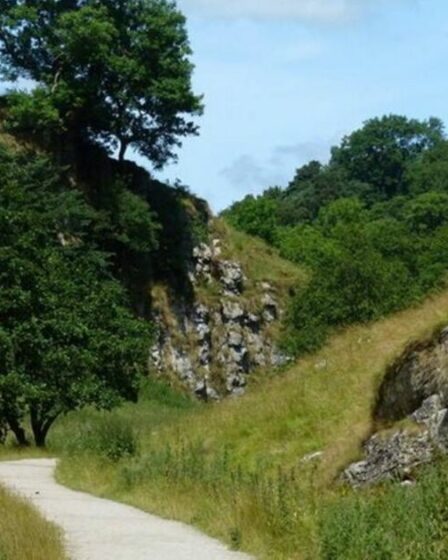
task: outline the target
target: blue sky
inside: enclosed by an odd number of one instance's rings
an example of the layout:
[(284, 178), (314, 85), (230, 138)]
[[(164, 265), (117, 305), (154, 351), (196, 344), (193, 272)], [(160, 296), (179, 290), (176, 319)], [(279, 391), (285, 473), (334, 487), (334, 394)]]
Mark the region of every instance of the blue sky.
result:
[(168, 166), (157, 176), (172, 181), (178, 178), (196, 194), (208, 200), (214, 210), (218, 211), (249, 194), (257, 194), (269, 186), (285, 186), (292, 177), (296, 168), (311, 159), (328, 160), (330, 147), (369, 118), (389, 113), (396, 113), (423, 119), (436, 115), (448, 124), (448, 0), (178, 0), (178, 6), (186, 14), (196, 69), (194, 76), (194, 91), (205, 94), (205, 114), (200, 120), (201, 132), (199, 137), (186, 139), (180, 152), (178, 164)]
[(419, 118), (438, 116), (448, 123), (448, 2), (441, 0), (178, 0), (178, 6), (186, 14), (196, 67), (194, 79), (195, 90), (204, 94), (206, 107), (204, 116), (200, 119), (201, 131), (200, 137), (186, 140), (179, 154), (179, 164), (167, 167), (159, 176), (163, 178), (180, 179), (195, 193), (207, 199), (216, 212), (249, 193), (258, 193), (270, 185), (285, 185), (292, 177), (296, 168), (309, 159), (328, 159), (329, 147), (368, 118), (388, 113), (397, 113)]

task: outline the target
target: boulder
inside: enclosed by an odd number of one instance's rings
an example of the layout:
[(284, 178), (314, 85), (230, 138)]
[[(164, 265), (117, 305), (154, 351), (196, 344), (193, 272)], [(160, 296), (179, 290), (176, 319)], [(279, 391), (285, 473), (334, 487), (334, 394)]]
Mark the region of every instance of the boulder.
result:
[(229, 322), (238, 323), (242, 323), (245, 316), (245, 312), (243, 308), (239, 302), (227, 300), (222, 303), (221, 311), (223, 322), (227, 323)]
[(240, 263), (223, 260), (218, 263), (220, 277), (219, 278), (222, 285), (224, 294), (227, 295), (241, 295), (244, 288), (244, 276)]
[(343, 480), (355, 487), (376, 484), (388, 480), (402, 480), (407, 478), (409, 474), (415, 467), (430, 462), (439, 452), (448, 453), (448, 410), (443, 407), (443, 401), (440, 395), (432, 395), (422, 403), (420, 407), (410, 415), (410, 419), (414, 420), (420, 429), (410, 431), (403, 429), (396, 431), (389, 435), (375, 434), (364, 445), (364, 459), (349, 466), (343, 473)]
[(278, 305), (276, 301), (271, 294), (267, 293), (263, 295), (261, 302), (263, 306), (263, 314), (262, 312), (263, 317), (266, 322), (272, 322), (278, 319), (279, 314), (279, 310)]

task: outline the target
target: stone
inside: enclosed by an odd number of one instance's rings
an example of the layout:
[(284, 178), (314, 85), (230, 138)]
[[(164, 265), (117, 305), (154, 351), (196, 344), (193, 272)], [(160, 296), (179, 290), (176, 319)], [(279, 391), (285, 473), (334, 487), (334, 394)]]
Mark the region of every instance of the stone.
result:
[(235, 331), (229, 331), (227, 335), (227, 342), (230, 347), (236, 348), (240, 348), (243, 344), (243, 340), (244, 340), (242, 335), (241, 332)]
[(411, 414), (411, 418), (416, 422), (420, 424), (424, 424), (430, 427), (434, 423), (434, 419), (437, 415), (439, 411), (443, 408), (440, 396), (437, 394), (435, 394), (425, 400), (419, 408)]
[(285, 354), (277, 349), (274, 348), (271, 353), (270, 360), (271, 365), (275, 367), (282, 367), (289, 363), (290, 359), (290, 357)]
[(199, 260), (210, 261), (212, 258), (212, 251), (210, 247), (206, 244), (205, 243), (201, 243), (201, 244), (193, 249), (193, 256), (194, 258)]
[(198, 357), (200, 365), (204, 367), (209, 366), (212, 360), (211, 359), (211, 350), (210, 345), (206, 344), (204, 344), (199, 347), (198, 352)]
[(388, 480), (401, 480), (409, 471), (418, 466), (429, 462), (433, 459), (434, 449), (427, 431), (420, 434), (411, 434), (401, 430), (388, 437), (373, 436), (365, 446), (366, 458), (349, 466), (344, 472), (343, 479), (354, 487), (376, 484)]
[(193, 260), (194, 266), (193, 279), (193, 283), (195, 283), (197, 278), (205, 278), (209, 283), (213, 280), (212, 276), (213, 254), (212, 250), (206, 243), (202, 243), (193, 249)]
[(264, 294), (262, 298), (261, 302), (263, 306), (263, 312), (262, 314), (265, 321), (270, 323), (278, 319), (279, 314), (278, 305), (275, 299), (269, 294)]
[(220, 257), (222, 253), (221, 244), (221, 240), (218, 238), (212, 240), (212, 248), (213, 254), (215, 258), (219, 258)]
[(437, 394), (426, 398), (418, 409), (409, 416), (422, 429), (419, 431), (399, 430), (387, 436), (376, 434), (369, 439), (364, 446), (365, 459), (351, 465), (344, 471), (343, 479), (354, 487), (374, 484), (388, 480), (403, 480), (409, 477), (415, 467), (429, 463), (438, 452), (448, 453), (448, 410), (444, 408), (441, 396)]
[(196, 396), (202, 400), (208, 401), (209, 400), (219, 400), (219, 395), (217, 391), (212, 387), (210, 385), (208, 381), (204, 379), (197, 382), (194, 391)]
[(240, 323), (244, 320), (245, 312), (241, 305), (237, 302), (228, 300), (222, 303), (222, 317), (224, 322), (235, 322)]
[(324, 359), (320, 361), (315, 363), (314, 368), (317, 371), (321, 371), (326, 369), (327, 367), (327, 360)]
[(244, 323), (247, 328), (254, 333), (258, 333), (261, 327), (261, 317), (253, 313), (247, 313), (244, 318)]
[(176, 349), (172, 349), (171, 363), (174, 371), (181, 381), (186, 382), (190, 384), (194, 382), (195, 375), (192, 363), (190, 357), (184, 352)]
[(319, 451), (311, 453), (310, 453), (304, 456), (300, 461), (300, 463), (310, 463), (315, 462), (323, 457), (324, 453), (323, 451)]
[(240, 264), (236, 262), (223, 260), (219, 262), (218, 266), (220, 275), (220, 281), (223, 287), (223, 291), (225, 295), (241, 295), (244, 288), (244, 275)]
[(245, 388), (247, 384), (247, 381), (244, 375), (238, 374), (231, 374), (227, 379), (227, 384), (226, 388), (229, 393), (235, 396), (242, 396), (245, 392)]

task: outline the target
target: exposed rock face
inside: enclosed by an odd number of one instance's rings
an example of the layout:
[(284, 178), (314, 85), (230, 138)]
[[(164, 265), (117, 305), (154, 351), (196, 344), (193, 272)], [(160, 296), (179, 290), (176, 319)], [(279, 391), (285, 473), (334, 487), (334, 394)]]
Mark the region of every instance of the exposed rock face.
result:
[(431, 461), (437, 453), (446, 453), (448, 440), (448, 410), (442, 407), (442, 402), (439, 395), (434, 395), (425, 401), (420, 409), (414, 412), (412, 416), (420, 429), (416, 431), (412, 430), (398, 430), (387, 436), (376, 434), (369, 439), (364, 447), (365, 459), (351, 465), (345, 470), (343, 478), (353, 486), (369, 485), (390, 480), (405, 480), (411, 475), (414, 468)]
[(445, 329), (432, 340), (412, 345), (389, 369), (380, 390), (375, 413), (376, 420), (396, 421), (407, 417), (410, 421), (416, 423), (414, 428), (400, 429), (384, 434), (378, 433), (372, 436), (364, 445), (365, 459), (351, 465), (344, 471), (342, 479), (355, 487), (379, 483), (388, 480), (400, 480), (405, 481), (410, 478), (415, 467), (429, 462), (439, 455), (448, 453), (448, 329)]
[(375, 418), (381, 420), (398, 420), (407, 416), (417, 409), (425, 399), (435, 394), (440, 394), (444, 402), (448, 394), (448, 327), (440, 332), (436, 337), (428, 341), (411, 345), (404, 353), (388, 370), (379, 392), (379, 396), (375, 412)]
[[(275, 297), (275, 288), (267, 283), (260, 283), (258, 300), (254, 302), (252, 297), (250, 303), (245, 296), (246, 277), (239, 263), (221, 258), (222, 252), (219, 239), (214, 239), (210, 245), (202, 244), (194, 249), (190, 279), (195, 292), (195, 300), (187, 304), (170, 306), (171, 321), (158, 312), (156, 301), (154, 317), (159, 329), (158, 339), (151, 353), (153, 367), (161, 374), (174, 374), (181, 383), (200, 398), (215, 399), (229, 395), (239, 395), (244, 393), (248, 376), (254, 369), (270, 365), (277, 367), (284, 365), (289, 359), (275, 347), (269, 331), (273, 323), (281, 318), (281, 309)], [(198, 295), (204, 285), (214, 293), (205, 303)]]

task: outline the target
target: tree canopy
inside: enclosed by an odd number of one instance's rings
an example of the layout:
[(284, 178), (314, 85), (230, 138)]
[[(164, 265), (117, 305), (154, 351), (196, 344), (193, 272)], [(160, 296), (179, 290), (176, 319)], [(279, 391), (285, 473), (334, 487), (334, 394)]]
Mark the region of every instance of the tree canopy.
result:
[(441, 121), (434, 119), (419, 121), (395, 115), (369, 120), (363, 127), (344, 138), (339, 146), (333, 147), (331, 161), (325, 165), (313, 161), (301, 167), (286, 189), (267, 189), (261, 196), (242, 199), (223, 214), (236, 227), (274, 244), (283, 256), (307, 268), (309, 272), (309, 283), (298, 287), (288, 313), (286, 343), (289, 350), (298, 353), (314, 349), (321, 344), (331, 329), (358, 321), (369, 321), (408, 305), (444, 283), (448, 266), (448, 146)]
[(99, 250), (94, 243), (95, 211), (84, 202), (81, 193), (64, 188), (59, 174), (47, 159), (27, 154), (12, 154), (0, 148), (0, 351), (0, 424), (5, 421), (21, 444), (27, 442), (22, 422), (29, 417), (36, 444), (44, 445), (48, 430), (60, 415), (87, 405), (108, 409), (123, 401), (136, 399), (140, 380), (147, 368), (147, 354), (150, 341), (150, 326), (145, 321), (134, 318), (124, 288), (111, 274), (107, 254)]
[(59, 133), (67, 131), (85, 136), (112, 149), (119, 148), (119, 158), (123, 159), (129, 145), (153, 162), (155, 167), (160, 167), (173, 157), (182, 137), (198, 133), (194, 118), (202, 112), (201, 97), (193, 94), (191, 82), (193, 66), (190, 60), (191, 51), (183, 15), (171, 0), (0, 0), (0, 76), (7, 80), (32, 79), (37, 86), (31, 93), (17, 92), (9, 98), (11, 127), (18, 130), (42, 128)]

